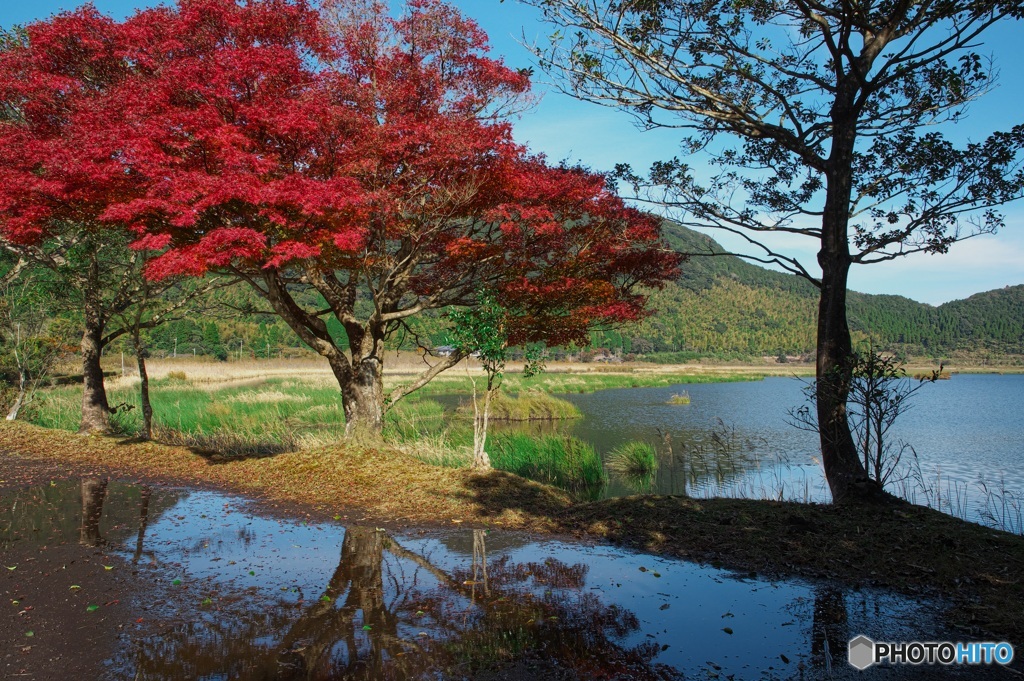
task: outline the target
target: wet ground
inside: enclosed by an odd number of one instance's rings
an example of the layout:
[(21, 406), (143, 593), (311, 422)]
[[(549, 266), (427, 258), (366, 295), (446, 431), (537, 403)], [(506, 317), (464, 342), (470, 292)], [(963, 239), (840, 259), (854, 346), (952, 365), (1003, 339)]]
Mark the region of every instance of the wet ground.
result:
[(580, 544), (517, 533), (480, 530), (397, 530), (351, 524), (341, 515), (326, 523), (272, 513), (247, 499), (214, 492), (118, 482), (97, 473), (71, 479), (44, 479), (61, 471), (32, 470), (21, 485), (0, 494), (0, 605), (8, 611), (0, 620), (0, 677), (44, 679), (716, 679), (1011, 677), (1005, 669), (877, 668), (857, 673), (846, 661), (847, 642), (860, 633), (876, 640), (948, 640), (938, 624), (943, 603), (805, 581), (776, 581), (610, 547)]

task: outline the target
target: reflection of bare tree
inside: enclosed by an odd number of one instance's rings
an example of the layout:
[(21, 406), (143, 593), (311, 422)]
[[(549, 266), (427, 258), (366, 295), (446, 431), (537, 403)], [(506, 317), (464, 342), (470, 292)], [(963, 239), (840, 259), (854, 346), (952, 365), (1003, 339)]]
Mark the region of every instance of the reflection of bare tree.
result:
[(227, 674), (234, 679), (403, 679), (426, 678), (467, 679), (487, 674), (496, 679), (517, 672), (522, 659), (532, 659), (582, 678), (670, 679), (674, 672), (651, 663), (659, 648), (652, 642), (629, 648), (616, 640), (638, 631), (637, 617), (623, 609), (605, 606), (592, 592), (585, 591), (587, 567), (548, 560), (542, 563), (514, 563), (507, 557), (488, 562), (485, 531), (474, 531), (472, 558), (463, 569), (445, 570), (432, 563), (428, 556), (410, 550), (383, 531), (353, 526), (345, 532), (339, 564), (318, 600), (304, 605), (283, 601), (254, 608), (248, 598), (232, 603), (217, 602), (221, 611), (203, 618), (202, 624), (179, 627), (141, 645), (135, 668), (137, 678), (189, 678)]
[(812, 660), (829, 671), (835, 659), (844, 660), (847, 643), (850, 638), (848, 627), (848, 615), (843, 591), (833, 586), (820, 586), (815, 588), (812, 630)]
[[(312, 606), (289, 628), (280, 645), (280, 665), (287, 673), (284, 678), (327, 678), (342, 674), (347, 678), (382, 679), (386, 660), (405, 652), (397, 633), (397, 616), (386, 608), (382, 565), (386, 534), (367, 527), (353, 527), (346, 530), (339, 565), (320, 599)], [(339, 642), (344, 642), (345, 655), (331, 655)]]
[(80, 543), (86, 546), (97, 547), (103, 546), (106, 542), (102, 537), (100, 531), (100, 521), (107, 490), (108, 479), (90, 478), (83, 478), (81, 482), (82, 516), (80, 535)]
[(489, 591), (487, 573), (486, 542), (486, 531), (481, 529), (475, 529), (473, 533), (472, 577), (473, 595), (474, 603), (476, 594), (476, 585), (481, 585), (484, 596), (489, 596)]
[(144, 539), (145, 533), (148, 526), (149, 510), (149, 505), (151, 494), (151, 489), (147, 486), (142, 486), (140, 490), (140, 501), (139, 524), (135, 551), (133, 555), (133, 563), (138, 563), (143, 553)]

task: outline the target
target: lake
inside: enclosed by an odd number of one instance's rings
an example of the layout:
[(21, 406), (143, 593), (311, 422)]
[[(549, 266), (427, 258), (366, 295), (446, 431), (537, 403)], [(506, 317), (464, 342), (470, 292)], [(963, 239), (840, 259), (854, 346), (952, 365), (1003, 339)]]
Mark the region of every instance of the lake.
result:
[[(624, 481), (613, 476), (604, 494), (614, 496), (644, 492), (698, 496), (727, 496), (780, 498), (804, 501), (828, 501), (830, 497), (818, 460), (818, 436), (787, 424), (788, 411), (804, 404), (804, 379), (767, 377), (764, 381), (605, 390), (589, 394), (561, 395), (578, 406), (585, 417), (560, 429), (593, 444), (604, 456), (626, 441), (643, 440), (659, 446), (661, 467), (653, 481)], [(1021, 532), (1020, 494), (1024, 486), (1024, 375), (960, 375), (922, 387), (913, 398), (913, 406), (893, 426), (892, 437), (911, 443), (918, 456), (915, 466), (912, 455), (905, 456), (904, 479), (891, 484), (890, 489), (911, 499), (976, 521), (989, 522), (997, 514), (1012, 531)], [(692, 401), (687, 405), (667, 404), (672, 395), (686, 390)], [(671, 436), (672, 454), (668, 456), (664, 434)]]

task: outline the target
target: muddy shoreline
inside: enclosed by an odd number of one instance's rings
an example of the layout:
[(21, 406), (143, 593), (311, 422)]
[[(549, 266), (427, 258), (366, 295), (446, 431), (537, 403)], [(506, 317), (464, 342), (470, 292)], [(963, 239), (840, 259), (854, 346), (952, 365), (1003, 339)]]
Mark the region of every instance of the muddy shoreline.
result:
[[(505, 474), (483, 476), (424, 466), (392, 451), (339, 451), (299, 453), (261, 459), (214, 462), (206, 455), (180, 448), (103, 438), (84, 438), (16, 424), (0, 426), (0, 492), (84, 476), (126, 480), (156, 486), (214, 490), (247, 496), (263, 515), (389, 528), (494, 528), (613, 544), (770, 578), (803, 578), (837, 583), (852, 588), (882, 588), (913, 596), (946, 598), (953, 604), (942, 617), (944, 627), (963, 640), (1007, 640), (1019, 647), (1024, 641), (1024, 589), (1017, 578), (1024, 573), (1024, 539), (905, 504), (865, 509), (742, 500), (694, 500), (676, 497), (631, 497), (574, 505), (562, 492)], [(96, 664), (107, 658), (101, 645), (146, 622), (127, 621), (119, 607), (124, 592), (143, 588), (139, 575), (96, 548), (68, 544), (30, 570), (4, 570), (6, 606), (16, 615), (2, 625), (6, 673), (29, 673), (39, 665)], [(77, 603), (80, 597), (48, 591), (45, 582), (59, 566), (82, 587), (96, 590), (91, 614), (79, 608), (72, 617), (59, 616), (61, 604)], [(86, 653), (67, 663), (65, 649), (51, 646), (37, 633), (48, 631), (91, 641)], [(54, 597), (54, 610), (36, 607), (22, 615), (13, 600)]]

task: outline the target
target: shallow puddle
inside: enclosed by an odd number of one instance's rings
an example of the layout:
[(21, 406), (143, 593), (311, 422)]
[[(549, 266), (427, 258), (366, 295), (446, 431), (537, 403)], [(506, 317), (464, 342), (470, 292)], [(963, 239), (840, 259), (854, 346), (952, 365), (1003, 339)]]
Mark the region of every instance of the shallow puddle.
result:
[(262, 516), (248, 500), (205, 491), (157, 490), (97, 480), (57, 483), (0, 498), (0, 551), (9, 557), (65, 542), (100, 548), (138, 566), (137, 585), (129, 606), (137, 626), (124, 632), (108, 665), (109, 677), (139, 679), (363, 679), (828, 678), (856, 674), (846, 663), (846, 642), (859, 633), (881, 640), (927, 640), (936, 634), (936, 606), (872, 590), (849, 590), (799, 581), (780, 582), (614, 548), (570, 543), (497, 530), (391, 531), (337, 522), (316, 523)]

